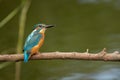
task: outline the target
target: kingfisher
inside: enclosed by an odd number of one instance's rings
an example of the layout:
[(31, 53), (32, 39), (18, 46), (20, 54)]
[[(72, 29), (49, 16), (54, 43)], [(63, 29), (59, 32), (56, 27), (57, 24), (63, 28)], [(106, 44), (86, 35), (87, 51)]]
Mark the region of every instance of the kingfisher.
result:
[(34, 29), (28, 36), (25, 42), (23, 50), (24, 56), (24, 62), (28, 62), (29, 58), (33, 55), (37, 53), (38, 53), (38, 51), (43, 44), (44, 43), (45, 33), (46, 29), (48, 28), (55, 27), (52, 25), (40, 24), (36, 24), (35, 26), (34, 24)]

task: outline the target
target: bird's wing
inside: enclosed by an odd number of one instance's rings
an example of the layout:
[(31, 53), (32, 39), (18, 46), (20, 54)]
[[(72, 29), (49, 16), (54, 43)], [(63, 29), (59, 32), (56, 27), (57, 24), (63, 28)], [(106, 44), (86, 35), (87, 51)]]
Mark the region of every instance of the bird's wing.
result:
[(24, 46), (24, 51), (28, 50), (28, 51), (32, 49), (30, 48), (32, 48), (36, 45), (37, 45), (41, 37), (41, 34), (34, 30), (27, 38), (27, 39)]

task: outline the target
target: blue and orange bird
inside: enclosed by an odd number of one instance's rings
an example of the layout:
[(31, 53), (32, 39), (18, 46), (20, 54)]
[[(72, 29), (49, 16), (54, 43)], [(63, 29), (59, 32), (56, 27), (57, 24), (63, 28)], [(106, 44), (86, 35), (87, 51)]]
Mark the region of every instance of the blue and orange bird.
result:
[(24, 55), (24, 62), (28, 62), (29, 58), (33, 55), (37, 53), (38, 53), (39, 48), (41, 47), (44, 41), (45, 36), (45, 32), (47, 28), (50, 28), (54, 26), (52, 25), (38, 24), (34, 25), (35, 29), (31, 32), (31, 35), (30, 33), (26, 40), (23, 51)]

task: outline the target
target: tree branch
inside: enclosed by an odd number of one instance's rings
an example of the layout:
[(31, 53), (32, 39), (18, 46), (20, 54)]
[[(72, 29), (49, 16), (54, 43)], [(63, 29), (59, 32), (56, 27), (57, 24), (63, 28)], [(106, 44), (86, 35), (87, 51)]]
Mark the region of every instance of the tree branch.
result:
[[(98, 53), (94, 54), (87, 52), (89, 51), (87, 48), (87, 51), (83, 53), (75, 52), (51, 52), (39, 53), (35, 55), (34, 55), (29, 59), (32, 60), (59, 60), (57, 59), (62, 60), (85, 60), (92, 61), (90, 60), (95, 61), (120, 61), (120, 55), (118, 51), (112, 52), (114, 53), (109, 53), (105, 52), (105, 49), (102, 49), (104, 50)], [(23, 54), (2, 54), (4, 55), (0, 55), (0, 60), (1, 62), (10, 61), (23, 61)]]

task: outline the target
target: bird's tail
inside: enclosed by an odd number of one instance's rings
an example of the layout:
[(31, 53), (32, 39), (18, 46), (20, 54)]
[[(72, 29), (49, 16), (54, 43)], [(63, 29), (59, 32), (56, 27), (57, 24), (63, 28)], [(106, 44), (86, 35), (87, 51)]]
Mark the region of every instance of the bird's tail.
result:
[(28, 53), (26, 52), (28, 51), (24, 51), (24, 62), (28, 62), (30, 54)]

